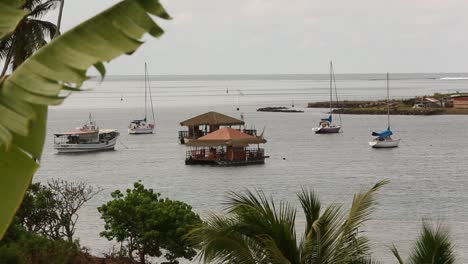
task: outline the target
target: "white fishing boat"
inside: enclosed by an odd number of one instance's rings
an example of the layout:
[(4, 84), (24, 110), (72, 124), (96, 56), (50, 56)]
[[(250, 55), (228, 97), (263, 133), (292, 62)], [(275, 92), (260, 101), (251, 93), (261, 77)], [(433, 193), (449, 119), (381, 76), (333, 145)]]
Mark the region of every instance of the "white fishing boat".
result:
[(120, 135), (118, 131), (114, 129), (100, 129), (90, 115), (88, 121), (83, 126), (71, 131), (63, 133), (54, 134), (54, 149), (56, 149), (58, 153), (71, 153), (90, 152), (108, 150), (113, 150), (115, 146), (118, 136)]
[[(150, 85), (147, 68), (147, 64), (145, 62), (145, 76), (144, 80), (145, 96), (145, 115), (143, 119), (134, 120), (130, 122), (130, 124), (128, 128), (128, 133), (131, 134), (152, 134), (154, 130), (155, 126), (155, 119), (154, 110)], [(152, 118), (152, 123), (147, 121), (148, 97), (149, 94), (151, 108)]]
[(392, 138), (393, 133), (390, 128), (390, 113), (389, 92), (389, 75), (387, 72), (387, 124), (388, 126), (386, 130), (378, 132), (372, 132), (372, 136), (376, 136), (373, 140), (369, 142), (369, 145), (374, 148), (391, 148), (398, 147), (400, 140), (400, 138)]
[(329, 116), (326, 118), (321, 119), (318, 126), (311, 129), (317, 134), (326, 134), (339, 133), (341, 128), (341, 116), (339, 117), (340, 121), (339, 125), (334, 124), (333, 121), (333, 111), (332, 107), (333, 93), (333, 83), (335, 89), (336, 101), (338, 101), (338, 97), (336, 87), (336, 83), (334, 73), (333, 64), (331, 60), (330, 62), (330, 109)]

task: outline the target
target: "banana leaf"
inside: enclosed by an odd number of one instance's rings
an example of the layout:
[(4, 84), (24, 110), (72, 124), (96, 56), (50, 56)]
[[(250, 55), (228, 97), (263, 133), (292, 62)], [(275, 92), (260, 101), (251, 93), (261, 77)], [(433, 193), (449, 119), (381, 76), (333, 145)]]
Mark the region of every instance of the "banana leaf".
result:
[[(164, 19), (170, 19), (170, 17), (158, 0), (124, 0), (58, 37), (42, 48), (29, 58), (9, 76), (0, 81), (0, 239), (3, 235), (19, 206), (36, 170), (39, 166), (46, 133), (47, 111), (49, 105), (57, 105), (63, 102), (71, 91), (79, 91), (84, 81), (88, 79), (87, 72), (89, 68), (94, 66), (99, 72), (103, 79), (105, 75), (105, 68), (104, 63), (124, 54), (131, 54), (143, 44), (142, 38), (145, 33), (149, 33), (152, 37), (159, 37), (165, 32), (156, 24), (151, 15)], [(9, 0), (0, 0), (0, 36), (12, 31), (17, 23), (25, 13), (17, 8), (19, 1)]]

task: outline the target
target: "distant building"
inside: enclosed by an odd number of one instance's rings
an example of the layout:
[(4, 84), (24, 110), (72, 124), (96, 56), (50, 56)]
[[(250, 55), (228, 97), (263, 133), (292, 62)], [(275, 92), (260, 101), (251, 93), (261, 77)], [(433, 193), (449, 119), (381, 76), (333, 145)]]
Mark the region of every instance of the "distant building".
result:
[(434, 108), (438, 108), (443, 106), (442, 102), (435, 98), (431, 97), (426, 97), (425, 96), (424, 101), (426, 107)]
[(452, 98), (453, 108), (468, 108), (468, 96), (457, 96)]
[(432, 97), (420, 97), (416, 98), (413, 108), (437, 108), (444, 107), (444, 103), (437, 99)]

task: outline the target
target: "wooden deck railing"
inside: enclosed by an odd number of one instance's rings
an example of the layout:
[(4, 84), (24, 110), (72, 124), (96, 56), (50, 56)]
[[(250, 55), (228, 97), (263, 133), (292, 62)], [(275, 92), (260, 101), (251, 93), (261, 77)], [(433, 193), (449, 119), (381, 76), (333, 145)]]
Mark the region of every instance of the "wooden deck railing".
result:
[(207, 134), (205, 131), (199, 131), (191, 135), (190, 136), (189, 131), (179, 131), (179, 139), (189, 138), (190, 139), (196, 139), (203, 136)]
[(248, 148), (242, 151), (233, 151), (229, 156), (226, 152), (213, 149), (203, 148), (205, 149), (200, 149), (190, 150), (186, 152), (186, 159), (198, 160), (202, 161), (203, 160), (208, 161), (212, 160), (212, 161), (235, 160), (263, 160), (265, 157), (264, 153), (264, 149), (260, 148)]

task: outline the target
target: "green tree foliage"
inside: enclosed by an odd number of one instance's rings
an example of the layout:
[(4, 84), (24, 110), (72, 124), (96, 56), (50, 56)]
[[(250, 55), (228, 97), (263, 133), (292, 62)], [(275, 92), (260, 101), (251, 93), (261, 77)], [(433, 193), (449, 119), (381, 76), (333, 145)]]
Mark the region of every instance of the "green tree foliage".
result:
[(452, 264), (456, 263), (456, 257), (454, 251), (454, 247), (447, 228), (439, 224), (435, 228), (426, 221), (423, 222), (422, 230), (411, 252), (408, 260), (404, 261), (400, 255), (395, 245), (392, 246), (391, 250), (397, 260), (401, 264)]
[(50, 223), (54, 221), (55, 218), (54, 209), (57, 205), (57, 202), (51, 190), (44, 185), (37, 183), (31, 184), (31, 185), (26, 193), (22, 203), (16, 214), (16, 218), (26, 231), (34, 233), (40, 233), (44, 234)]
[[(170, 17), (158, 0), (123, 0), (101, 13), (56, 38), (36, 52), (13, 71), (11, 75), (0, 79), (0, 173), (0, 198), (2, 210), (0, 214), (0, 237), (2, 237), (18, 208), (35, 172), (39, 166), (46, 133), (48, 106), (61, 104), (68, 95), (67, 91), (79, 91), (84, 81), (88, 79), (87, 70), (94, 65), (104, 78), (105, 72), (104, 62), (108, 62), (123, 54), (131, 54), (143, 44), (142, 37), (146, 33), (158, 38), (164, 31), (154, 22), (154, 17), (170, 19)], [(27, 2), (19, 0), (0, 0), (0, 38), (15, 29), (26, 13), (21, 5)]]
[(55, 36), (57, 29), (56, 25), (48, 21), (40, 20), (43, 16), (55, 8), (59, 1), (60, 0), (25, 0), (27, 1), (20, 7), (27, 12), (27, 15), (19, 22), (14, 31), (9, 34), (0, 40), (0, 60), (4, 60), (4, 66), (2, 71), (0, 77), (4, 76), (9, 66), (11, 65), (12, 69), (15, 69), (36, 51), (47, 43), (47, 41), (51, 39)]
[(301, 240), (297, 242), (295, 225), (296, 211), (288, 202), (276, 203), (262, 192), (253, 193), (249, 191), (245, 194), (230, 193), (227, 203), (227, 216), (212, 216), (201, 226), (193, 230), (187, 237), (202, 249), (200, 254), (204, 262), (229, 263), (298, 263), (325, 263), (330, 264), (371, 263), (368, 240), (360, 233), (359, 229), (364, 222), (368, 220), (376, 205), (375, 193), (388, 181), (380, 181), (368, 191), (355, 193), (351, 207), (347, 212), (339, 205), (334, 203), (323, 209), (318, 197), (314, 192), (303, 189), (298, 195), (306, 220), (305, 232)]
[(0, 242), (0, 264), (25, 264), (36, 263), (59, 264), (74, 263), (75, 260), (79, 253), (79, 247), (77, 244), (62, 240), (51, 240), (41, 235), (26, 231), (18, 221), (14, 221), (8, 230), (4, 238)]
[(62, 180), (51, 180), (45, 186), (40, 183), (35, 183), (31, 185), (23, 200), (21, 206), (16, 215), (16, 217), (21, 225), (29, 232), (40, 234), (54, 240), (65, 239), (72, 243), (76, 224), (79, 218), (78, 211), (83, 205), (101, 191), (101, 189), (97, 189), (83, 182), (70, 182)]
[(140, 263), (145, 263), (147, 256), (156, 257), (163, 257), (168, 261), (164, 263), (178, 263), (177, 258), (181, 258), (192, 259), (197, 253), (183, 238), (194, 226), (200, 224), (201, 221), (198, 215), (193, 212), (191, 206), (179, 201), (161, 198), (160, 194), (155, 192), (151, 189), (147, 189), (141, 184), (136, 182), (133, 189), (127, 189), (124, 194), (118, 190), (114, 191), (111, 195), (113, 199), (97, 209), (101, 213), (101, 217), (105, 222), (105, 231), (101, 232), (101, 236), (103, 236), (110, 240), (114, 239), (121, 243), (122, 249), (126, 251), (132, 260), (136, 254), (139, 259)]

